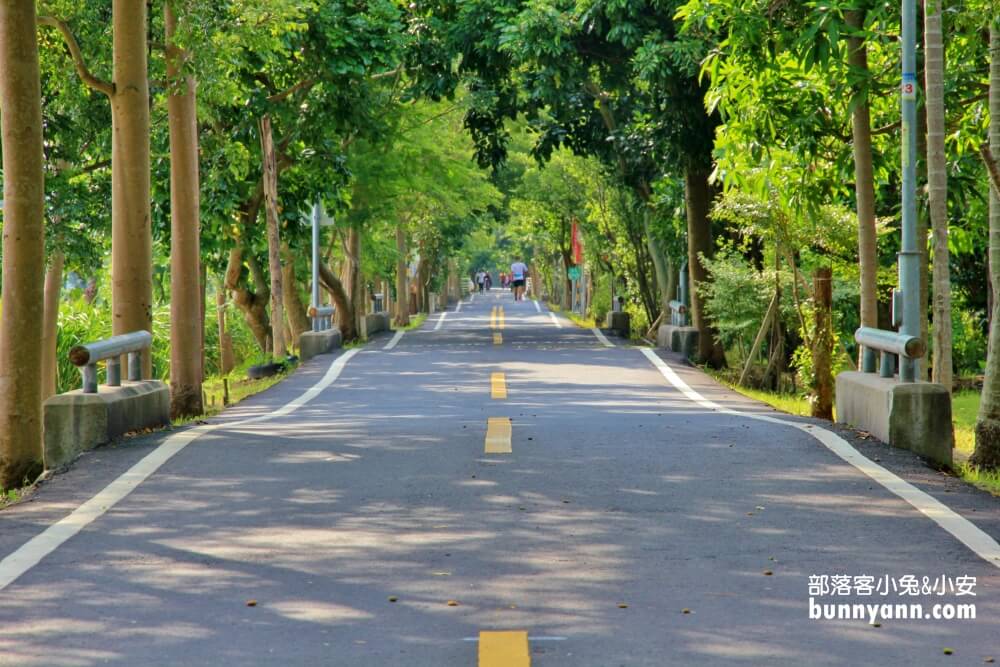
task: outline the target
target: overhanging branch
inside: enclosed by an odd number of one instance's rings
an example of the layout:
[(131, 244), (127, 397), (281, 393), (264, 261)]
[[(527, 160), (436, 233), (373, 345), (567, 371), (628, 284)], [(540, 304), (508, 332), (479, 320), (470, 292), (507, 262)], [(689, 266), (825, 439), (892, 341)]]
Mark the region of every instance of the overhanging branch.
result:
[(114, 93), (114, 85), (93, 75), (87, 67), (78, 43), (67, 23), (51, 16), (39, 16), (37, 20), (38, 24), (53, 27), (59, 30), (69, 51), (78, 74), (83, 82), (89, 87), (111, 97)]

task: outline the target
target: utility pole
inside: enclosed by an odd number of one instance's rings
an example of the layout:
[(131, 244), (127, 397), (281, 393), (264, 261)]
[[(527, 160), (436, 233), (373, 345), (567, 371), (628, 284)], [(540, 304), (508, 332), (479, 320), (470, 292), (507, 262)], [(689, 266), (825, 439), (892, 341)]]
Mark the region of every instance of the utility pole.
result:
[[(916, 11), (915, 0), (902, 0), (902, 69), (901, 92), (902, 136), (902, 239), (901, 250), (898, 255), (898, 273), (899, 289), (893, 300), (893, 314), (894, 324), (900, 324), (900, 332), (912, 336), (920, 336), (920, 310), (919, 291), (920, 273), (918, 248), (916, 234), (916, 99), (917, 93), (916, 66)], [(916, 382), (918, 374), (919, 360), (900, 357), (900, 382)]]
[[(320, 254), (320, 205), (318, 201), (313, 205), (311, 218), (312, 228), (312, 307), (317, 310), (321, 307), (320, 300), (319, 272)], [(318, 313), (312, 317), (312, 331), (321, 331), (320, 320)]]

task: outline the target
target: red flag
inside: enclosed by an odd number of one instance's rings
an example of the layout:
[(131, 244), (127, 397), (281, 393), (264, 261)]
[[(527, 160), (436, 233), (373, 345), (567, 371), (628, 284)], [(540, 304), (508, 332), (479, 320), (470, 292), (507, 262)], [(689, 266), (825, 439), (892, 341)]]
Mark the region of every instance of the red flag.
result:
[(572, 224), (571, 233), (571, 250), (574, 264), (581, 265), (583, 261), (583, 249), (578, 224), (575, 219)]

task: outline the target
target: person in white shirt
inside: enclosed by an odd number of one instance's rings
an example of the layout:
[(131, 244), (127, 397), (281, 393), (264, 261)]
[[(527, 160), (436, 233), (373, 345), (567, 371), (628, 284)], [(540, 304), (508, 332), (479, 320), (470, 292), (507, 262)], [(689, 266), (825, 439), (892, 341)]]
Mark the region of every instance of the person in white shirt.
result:
[(480, 270), (481, 271), (477, 272), (475, 277), (479, 292), (483, 294), (484, 288), (484, 284), (486, 275), (484, 271)]
[(528, 268), (524, 263), (519, 260), (511, 264), (511, 283), (513, 287), (515, 301), (523, 300), (525, 286)]

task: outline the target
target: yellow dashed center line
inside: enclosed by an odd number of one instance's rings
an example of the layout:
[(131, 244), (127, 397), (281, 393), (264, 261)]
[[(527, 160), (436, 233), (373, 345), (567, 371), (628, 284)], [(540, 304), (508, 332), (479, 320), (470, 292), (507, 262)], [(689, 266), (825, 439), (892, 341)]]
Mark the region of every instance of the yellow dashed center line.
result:
[(487, 431), (485, 441), (485, 453), (489, 454), (506, 453), (512, 453), (511, 441), (512, 431), (512, 426), (510, 418), (504, 417), (488, 417)]
[(493, 337), (493, 344), (496, 345), (501, 345), (503, 341), (502, 336), (502, 334), (498, 332), (494, 332)]
[(490, 324), (490, 328), (496, 330), (503, 330), (505, 325), (505, 315), (503, 306), (496, 307), (496, 306), (491, 309)]
[(531, 662), (529, 650), (528, 635), (526, 631), (481, 631), (479, 636), (478, 653), (478, 667), (530, 667)]
[(491, 397), (494, 399), (507, 399), (507, 389), (504, 372), (494, 372), (491, 376)]

